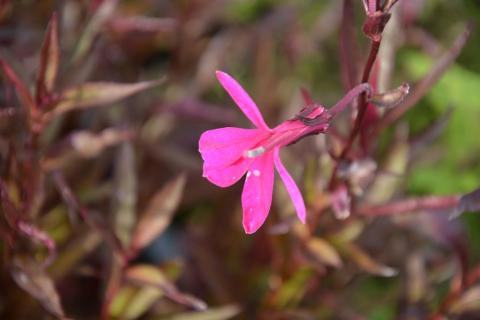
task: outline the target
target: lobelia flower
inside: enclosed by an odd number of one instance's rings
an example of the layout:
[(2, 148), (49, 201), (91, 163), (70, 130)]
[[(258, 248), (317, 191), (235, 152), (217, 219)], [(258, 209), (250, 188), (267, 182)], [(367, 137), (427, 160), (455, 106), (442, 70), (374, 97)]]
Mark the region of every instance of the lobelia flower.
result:
[(305, 224), (306, 216), (305, 203), (298, 187), (282, 163), (279, 154), (282, 147), (289, 145), (308, 135), (326, 132), (333, 117), (344, 109), (353, 98), (366, 91), (370, 92), (369, 84), (361, 84), (350, 91), (339, 103), (329, 110), (320, 105), (314, 104), (309, 105), (293, 118), (285, 121), (273, 129), (268, 127), (255, 103), (235, 79), (223, 72), (216, 71), (217, 78), (223, 87), (249, 120), (253, 123), (256, 128), (250, 129), (231, 127), (221, 128), (207, 131), (202, 134), (199, 141), (199, 150), (204, 161), (203, 170), (203, 176), (218, 187), (227, 187), (233, 185), (246, 174), (245, 184), (242, 192), (243, 226), (246, 233), (251, 234), (257, 231), (265, 221), (271, 207), (274, 178), (274, 166), (279, 174), (289, 194), (301, 222)]

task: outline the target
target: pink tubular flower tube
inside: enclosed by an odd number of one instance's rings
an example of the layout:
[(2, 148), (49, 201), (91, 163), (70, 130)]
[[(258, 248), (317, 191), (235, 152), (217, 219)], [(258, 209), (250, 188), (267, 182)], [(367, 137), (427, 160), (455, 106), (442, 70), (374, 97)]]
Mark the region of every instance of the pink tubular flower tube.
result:
[(255, 103), (235, 79), (223, 72), (217, 71), (216, 75), (221, 84), (249, 120), (254, 124), (256, 128), (250, 129), (228, 127), (205, 131), (199, 139), (199, 150), (204, 161), (203, 170), (203, 176), (218, 187), (227, 187), (233, 185), (246, 174), (245, 184), (242, 195), (243, 221), (244, 230), (248, 235), (257, 231), (265, 221), (271, 207), (275, 167), (283, 182), (289, 194), (301, 222), (305, 224), (306, 216), (305, 203), (298, 187), (282, 163), (279, 154), (282, 147), (293, 143), (305, 136), (313, 134), (325, 133), (328, 129), (331, 118), (345, 108), (354, 97), (363, 92), (371, 90), (368, 84), (359, 85), (351, 91), (335, 106), (327, 111), (324, 107), (315, 104), (308, 106), (292, 119), (285, 121), (273, 129), (268, 127)]

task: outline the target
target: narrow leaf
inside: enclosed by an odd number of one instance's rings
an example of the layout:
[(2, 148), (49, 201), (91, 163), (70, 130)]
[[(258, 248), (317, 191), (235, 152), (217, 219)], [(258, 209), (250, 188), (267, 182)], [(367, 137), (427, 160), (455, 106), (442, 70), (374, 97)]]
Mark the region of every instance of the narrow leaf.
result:
[(341, 258), (335, 248), (329, 243), (325, 240), (320, 238), (310, 238), (306, 244), (308, 252), (317, 260), (321, 262), (330, 266), (339, 268), (342, 264)]
[(480, 211), (480, 188), (479, 188), (467, 194), (463, 195), (460, 199), (458, 206), (457, 206), (452, 214), (453, 217), (456, 217), (467, 211), (471, 211), (472, 212), (476, 211)]
[(146, 246), (167, 228), (180, 201), (186, 181), (186, 176), (183, 173), (165, 186), (152, 197), (134, 232), (131, 246), (133, 251), (136, 252)]
[(39, 71), (36, 86), (36, 101), (39, 105), (42, 100), (52, 92), (55, 82), (59, 65), (60, 53), (58, 34), (58, 18), (56, 13), (54, 13), (49, 23), (41, 51)]
[(0, 67), (5, 75), (7, 80), (13, 85), (20, 100), (23, 106), (30, 112), (32, 112), (32, 110), (36, 110), (36, 105), (27, 87), (24, 82), (20, 79), (14, 71), (9, 65), (8, 63), (0, 59)]
[(205, 311), (198, 312), (194, 312), (178, 313), (172, 316), (165, 319), (166, 320), (225, 320), (230, 319), (238, 315), (241, 311), (239, 307), (235, 305), (229, 305), (216, 308), (212, 308)]
[(115, 184), (112, 199), (112, 206), (114, 225), (114, 229), (117, 235), (124, 246), (128, 246), (135, 223), (136, 219), (137, 191), (137, 177), (135, 161), (135, 151), (131, 143), (125, 142), (118, 148), (115, 166)]
[(164, 81), (162, 80), (155, 81), (146, 81), (142, 82), (125, 84), (102, 82), (97, 82), (87, 83), (65, 90), (61, 96), (58, 103), (53, 108), (52, 115), (57, 115), (68, 111), (106, 105), (111, 104), (122, 99), (158, 85)]
[(13, 264), (11, 268), (11, 274), (17, 285), (27, 292), (42, 304), (42, 306), (49, 312), (56, 317), (60, 318), (64, 318), (64, 312), (61, 305), (59, 296), (56, 290), (52, 279), (46, 274), (45, 270), (41, 268), (32, 261), (25, 259), (21, 259), (17, 257), (13, 260)]
[(460, 314), (468, 312), (476, 312), (480, 311), (480, 286), (475, 286), (468, 290), (456, 301), (451, 306), (449, 311), (455, 314)]
[(82, 59), (89, 51), (96, 37), (102, 29), (105, 24), (110, 20), (114, 13), (118, 3), (118, 0), (104, 0), (97, 9), (85, 28), (79, 40), (72, 59), (74, 63), (75, 63)]
[(196, 310), (206, 310), (207, 306), (204, 302), (193, 296), (180, 292), (175, 285), (170, 282), (159, 268), (149, 265), (136, 265), (127, 269), (125, 276), (128, 281), (137, 285), (160, 289), (166, 297), (180, 304), (187, 306)]
[(113, 299), (109, 311), (111, 317), (115, 319), (125, 319), (123, 320), (137, 319), (149, 310), (155, 303), (159, 299), (164, 295), (160, 289), (149, 287), (138, 287), (127, 284), (120, 289)]
[(89, 131), (76, 131), (64, 139), (50, 147), (42, 160), (42, 168), (47, 171), (56, 170), (73, 161), (78, 157), (83, 158), (92, 158), (97, 156), (108, 147), (115, 145), (124, 141), (128, 141), (132, 136), (132, 131), (128, 129), (108, 128), (98, 133), (93, 133)]
[(390, 267), (384, 265), (376, 261), (371, 257), (362, 249), (353, 243), (347, 243), (342, 246), (343, 253), (351, 258), (359, 267), (368, 272), (375, 275), (386, 277), (391, 277), (397, 275), (397, 270)]

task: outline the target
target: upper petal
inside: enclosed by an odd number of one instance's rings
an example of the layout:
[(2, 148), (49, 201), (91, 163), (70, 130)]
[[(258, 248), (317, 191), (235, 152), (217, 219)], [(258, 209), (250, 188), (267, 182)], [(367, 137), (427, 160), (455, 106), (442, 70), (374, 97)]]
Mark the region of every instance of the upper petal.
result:
[(263, 130), (257, 129), (248, 129), (228, 127), (205, 131), (201, 136), (199, 142), (199, 150), (203, 159), (208, 167), (226, 166), (238, 160), (243, 156), (243, 152), (253, 148), (263, 139), (268, 135)]
[(305, 223), (306, 219), (306, 210), (304, 201), (300, 191), (297, 185), (284, 166), (279, 156), (279, 149), (278, 147), (274, 149), (274, 157), (273, 155), (275, 166), (288, 192), (296, 210), (298, 216), (302, 223)]
[(246, 233), (249, 234), (256, 232), (265, 221), (271, 207), (273, 187), (274, 178), (273, 163), (273, 152), (269, 152), (254, 159), (248, 170), (242, 196), (243, 218), (243, 225)]
[(264, 130), (270, 131), (270, 129), (265, 122), (258, 108), (254, 102), (245, 90), (241, 86), (236, 80), (226, 73), (217, 70), (216, 74), (219, 81), (224, 88), (249, 120), (257, 127)]

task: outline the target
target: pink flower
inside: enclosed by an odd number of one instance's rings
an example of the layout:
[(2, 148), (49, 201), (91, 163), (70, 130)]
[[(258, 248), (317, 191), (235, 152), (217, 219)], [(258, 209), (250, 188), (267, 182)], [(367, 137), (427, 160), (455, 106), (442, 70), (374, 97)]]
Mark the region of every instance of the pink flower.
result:
[(271, 207), (275, 167), (281, 178), (292, 200), (298, 216), (302, 223), (305, 223), (306, 215), (305, 204), (298, 187), (281, 162), (279, 154), (281, 148), (295, 142), (302, 137), (311, 134), (316, 134), (327, 130), (331, 116), (322, 106), (314, 105), (307, 107), (293, 119), (286, 121), (272, 129), (268, 127), (255, 103), (244, 90), (232, 77), (225, 73), (217, 71), (217, 77), (221, 84), (249, 120), (255, 125), (256, 129), (249, 129), (230, 127), (215, 129), (204, 132), (200, 138), (199, 145), (199, 150), (204, 161), (203, 174), (209, 181), (220, 187), (230, 187), (246, 174), (245, 184), (242, 195), (243, 219), (243, 225), (246, 233), (251, 234), (258, 230), (265, 220)]
[(344, 110), (354, 98), (365, 92), (370, 96), (371, 88), (367, 82), (358, 85), (347, 93), (337, 104), (327, 110), (321, 105), (311, 103), (293, 118), (286, 121), (272, 129), (267, 126), (257, 106), (240, 85), (230, 76), (223, 72), (217, 71), (217, 77), (221, 84), (245, 115), (254, 125), (256, 129), (249, 129), (230, 127), (215, 129), (204, 132), (200, 138), (199, 145), (199, 150), (204, 161), (203, 174), (209, 181), (218, 186), (225, 187), (231, 186), (246, 174), (245, 184), (242, 195), (243, 219), (243, 225), (246, 233), (250, 234), (256, 232), (265, 221), (271, 206), (275, 167), (286, 187), (301, 222), (305, 224), (306, 216), (305, 204), (298, 187), (281, 162), (279, 154), (281, 148), (294, 143), (305, 136), (327, 132), (331, 119)]

